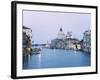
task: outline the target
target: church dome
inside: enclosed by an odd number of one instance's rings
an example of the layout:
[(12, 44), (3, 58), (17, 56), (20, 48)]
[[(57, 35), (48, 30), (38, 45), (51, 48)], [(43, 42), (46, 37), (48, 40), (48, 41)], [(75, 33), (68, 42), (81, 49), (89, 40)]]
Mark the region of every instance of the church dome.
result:
[(58, 39), (65, 39), (65, 35), (62, 28), (61, 27), (58, 33), (57, 38)]

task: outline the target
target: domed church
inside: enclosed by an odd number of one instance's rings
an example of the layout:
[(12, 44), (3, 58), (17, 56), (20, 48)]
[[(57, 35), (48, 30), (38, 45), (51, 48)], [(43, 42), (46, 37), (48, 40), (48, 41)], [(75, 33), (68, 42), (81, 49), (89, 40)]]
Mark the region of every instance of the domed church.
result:
[(58, 33), (57, 38), (58, 39), (65, 39), (66, 37), (64, 33), (62, 28), (61, 27)]

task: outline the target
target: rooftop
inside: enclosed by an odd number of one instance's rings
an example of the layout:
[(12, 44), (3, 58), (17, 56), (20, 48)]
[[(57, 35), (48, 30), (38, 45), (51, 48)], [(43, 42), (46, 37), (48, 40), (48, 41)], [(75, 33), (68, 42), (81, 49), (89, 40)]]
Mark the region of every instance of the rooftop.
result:
[(32, 29), (30, 28), (23, 26), (23, 29)]

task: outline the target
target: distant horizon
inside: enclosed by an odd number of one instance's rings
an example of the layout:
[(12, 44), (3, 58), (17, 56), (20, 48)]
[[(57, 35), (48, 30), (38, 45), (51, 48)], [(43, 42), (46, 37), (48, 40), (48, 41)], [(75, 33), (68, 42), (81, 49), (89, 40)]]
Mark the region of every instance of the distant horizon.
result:
[(68, 13), (62, 13), (48, 12), (44, 12), (40, 11), (42, 12), (34, 11), (23, 11), (23, 26), (24, 26), (28, 27), (32, 29), (32, 42), (33, 40), (35, 44), (43, 44), (47, 42), (47, 40), (50, 44), (51, 40), (52, 40), (56, 38), (60, 28), (62, 28), (65, 35), (68, 33), (66, 32), (72, 32), (72, 37), (75, 38), (79, 39), (80, 41), (83, 37), (83, 33), (87, 30), (92, 30), (90, 29), (91, 25), (91, 14), (84, 14)]

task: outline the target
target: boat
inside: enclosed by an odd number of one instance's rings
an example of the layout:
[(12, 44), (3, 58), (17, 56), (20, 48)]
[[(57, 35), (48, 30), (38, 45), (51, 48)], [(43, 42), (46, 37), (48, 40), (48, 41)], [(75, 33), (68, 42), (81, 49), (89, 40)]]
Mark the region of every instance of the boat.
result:
[(41, 49), (39, 48), (33, 48), (33, 53), (36, 54), (40, 54)]

